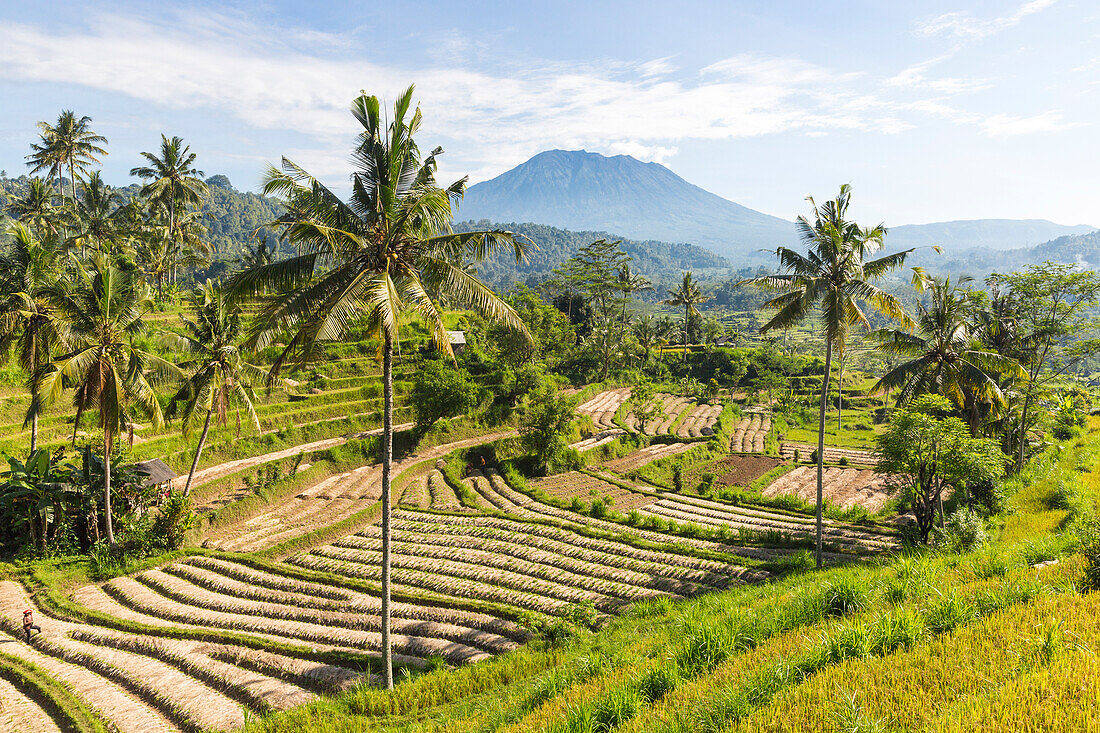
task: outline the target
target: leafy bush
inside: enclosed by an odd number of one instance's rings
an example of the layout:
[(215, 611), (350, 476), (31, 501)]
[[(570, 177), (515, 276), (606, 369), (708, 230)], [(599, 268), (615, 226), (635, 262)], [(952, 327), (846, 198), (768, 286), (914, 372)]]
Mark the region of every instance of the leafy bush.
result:
[(1080, 550), (1085, 559), (1085, 563), (1081, 585), (1083, 590), (1093, 591), (1100, 590), (1100, 522), (1093, 521), (1083, 539)]
[(962, 553), (971, 551), (984, 545), (988, 538), (982, 517), (975, 511), (964, 507), (953, 513), (947, 520), (943, 529), (937, 528), (935, 536), (935, 542), (936, 546), (953, 553)]

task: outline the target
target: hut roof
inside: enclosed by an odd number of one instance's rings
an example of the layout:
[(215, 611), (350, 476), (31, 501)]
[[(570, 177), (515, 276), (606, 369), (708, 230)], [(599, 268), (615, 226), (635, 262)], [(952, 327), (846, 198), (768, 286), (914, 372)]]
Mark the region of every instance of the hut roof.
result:
[(146, 485), (160, 484), (168, 481), (177, 478), (177, 474), (166, 464), (160, 459), (153, 459), (133, 464), (133, 468), (147, 475), (148, 479), (143, 483)]

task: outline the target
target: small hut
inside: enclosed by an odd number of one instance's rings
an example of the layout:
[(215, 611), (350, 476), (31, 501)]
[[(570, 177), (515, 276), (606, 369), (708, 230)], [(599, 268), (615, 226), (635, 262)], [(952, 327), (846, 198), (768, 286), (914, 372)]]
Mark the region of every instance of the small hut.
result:
[(143, 482), (143, 486), (156, 486), (159, 492), (168, 492), (172, 487), (172, 481), (178, 476), (168, 465), (158, 458), (132, 464), (135, 470), (146, 475), (147, 479)]
[(448, 340), (453, 352), (456, 356), (462, 353), (465, 349), (467, 345), (466, 339), (463, 331), (446, 331)]

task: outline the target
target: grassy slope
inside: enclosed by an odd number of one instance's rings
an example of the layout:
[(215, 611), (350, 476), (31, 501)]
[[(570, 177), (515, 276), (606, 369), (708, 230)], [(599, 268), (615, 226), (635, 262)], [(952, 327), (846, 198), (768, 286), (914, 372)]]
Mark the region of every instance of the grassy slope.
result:
[[(989, 546), (972, 554), (907, 556), (857, 567), (836, 568), (677, 603), (644, 603), (597, 634), (576, 638), (558, 647), (535, 644), (484, 664), (426, 675), (403, 684), (393, 693), (365, 689), (253, 723), (248, 730), (278, 733), (307, 729), (319, 733), (373, 729), (391, 731), (564, 731), (881, 730), (994, 730), (1009, 729), (1080, 730), (1096, 724), (1097, 664), (1092, 651), (1100, 646), (1100, 630), (1093, 621), (1100, 610), (1100, 594), (1077, 593), (1080, 559), (1072, 556), (1039, 571), (1028, 564), (1065, 554), (1074, 517), (1094, 511), (1100, 492), (1100, 420), (1086, 439), (1033, 463), (1014, 500), (1015, 510), (1003, 520)], [(1068, 504), (1056, 500), (1067, 484), (1077, 490)]]

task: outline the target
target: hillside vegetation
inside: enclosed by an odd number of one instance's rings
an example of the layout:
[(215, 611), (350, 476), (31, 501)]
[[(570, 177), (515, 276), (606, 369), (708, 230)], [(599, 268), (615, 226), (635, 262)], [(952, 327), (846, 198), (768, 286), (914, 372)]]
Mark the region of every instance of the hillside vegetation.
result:
[[(399, 731), (603, 733), (768, 730), (1081, 730), (1095, 726), (1100, 569), (1100, 424), (1083, 370), (1094, 356), (1100, 275), (1055, 262), (1001, 273), (989, 290), (915, 270), (898, 277), (908, 253), (880, 255), (885, 231), (849, 220), (850, 186), (800, 219), (801, 249), (779, 250), (780, 266), (709, 291), (690, 269), (664, 281), (648, 273), (714, 262), (700, 249), (583, 236), (546, 227), (448, 226), (461, 186), (443, 189), (413, 137), (420, 119), (410, 86), (384, 115), (377, 97), (356, 97), (356, 184), (346, 201), (290, 161), (268, 172), (264, 187), (283, 217), (264, 232), (287, 245), (251, 248), (218, 279), (187, 280), (217, 259), (200, 214), (229, 182), (200, 176), (187, 143), (167, 136), (133, 173), (145, 182), (125, 203), (91, 169), (107, 143), (71, 111), (41, 127), (32, 158), (53, 179), (70, 172), (69, 188), (33, 177), (6, 210), (13, 216), (0, 255), (0, 448), (9, 464), (0, 479), (0, 713), (27, 730), (135, 733)], [(499, 295), (482, 280), (517, 272), (528, 255), (554, 277)], [(553, 245), (537, 252), (524, 232)]]

